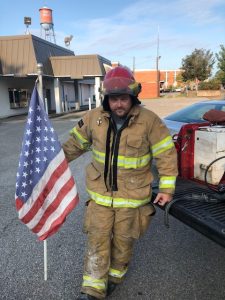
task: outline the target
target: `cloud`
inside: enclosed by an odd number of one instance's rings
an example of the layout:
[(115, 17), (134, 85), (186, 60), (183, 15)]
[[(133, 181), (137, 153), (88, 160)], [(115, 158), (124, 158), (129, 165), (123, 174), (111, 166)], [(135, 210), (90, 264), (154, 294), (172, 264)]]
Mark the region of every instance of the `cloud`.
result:
[(222, 15), (225, 8), (224, 0), (173, 0), (169, 1), (163, 0), (154, 1), (148, 0), (141, 0), (139, 1), (128, 1), (129, 5), (125, 6), (121, 2), (121, 7), (118, 7), (117, 13), (111, 14), (108, 9), (106, 17), (78, 18), (74, 21), (67, 20), (66, 28), (69, 28), (69, 32), (60, 31), (56, 31), (56, 38), (57, 42), (64, 46), (64, 37), (72, 34), (74, 37), (71, 43), (70, 49), (74, 50), (75, 54), (99, 54), (113, 61), (118, 60), (127, 64), (132, 64), (132, 57), (136, 57), (137, 65), (142, 67), (154, 66), (156, 53), (158, 28), (159, 28), (160, 55), (163, 54), (161, 62), (167, 61), (167, 65), (171, 65), (180, 64), (181, 58), (187, 55), (195, 48), (213, 47), (224, 42), (225, 17)]

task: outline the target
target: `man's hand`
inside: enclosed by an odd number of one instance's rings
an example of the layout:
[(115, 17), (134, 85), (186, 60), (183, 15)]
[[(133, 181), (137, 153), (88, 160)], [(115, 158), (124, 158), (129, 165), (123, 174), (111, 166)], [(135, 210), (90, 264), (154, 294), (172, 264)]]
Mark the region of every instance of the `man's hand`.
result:
[(169, 203), (172, 199), (172, 195), (170, 194), (162, 193), (158, 193), (153, 203), (158, 204), (161, 206), (163, 206), (167, 203)]

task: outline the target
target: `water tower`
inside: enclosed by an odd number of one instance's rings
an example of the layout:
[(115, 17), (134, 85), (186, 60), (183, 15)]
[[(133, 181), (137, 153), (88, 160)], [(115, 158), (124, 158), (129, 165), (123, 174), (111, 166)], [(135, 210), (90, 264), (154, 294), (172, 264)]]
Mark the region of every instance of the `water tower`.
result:
[(54, 31), (54, 27), (52, 15), (52, 9), (49, 8), (45, 6), (39, 9), (40, 15), (41, 34), (42, 37), (44, 35), (45, 40), (56, 43), (55, 35)]

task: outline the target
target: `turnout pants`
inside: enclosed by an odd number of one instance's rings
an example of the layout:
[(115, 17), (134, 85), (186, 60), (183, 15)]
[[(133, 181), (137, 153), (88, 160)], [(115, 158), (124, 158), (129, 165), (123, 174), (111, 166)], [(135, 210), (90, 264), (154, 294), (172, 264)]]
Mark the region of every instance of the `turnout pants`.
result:
[(128, 265), (132, 255), (132, 252), (135, 239), (138, 239), (147, 229), (151, 219), (151, 216), (156, 212), (152, 204), (148, 204), (142, 207), (136, 208), (118, 208), (108, 207), (97, 204), (91, 199), (87, 204), (84, 226), (84, 230), (88, 235), (87, 249), (84, 261), (84, 268), (82, 288), (82, 292), (93, 296), (100, 299), (105, 298), (106, 294), (108, 281), (116, 283), (120, 283), (123, 279), (127, 271)]

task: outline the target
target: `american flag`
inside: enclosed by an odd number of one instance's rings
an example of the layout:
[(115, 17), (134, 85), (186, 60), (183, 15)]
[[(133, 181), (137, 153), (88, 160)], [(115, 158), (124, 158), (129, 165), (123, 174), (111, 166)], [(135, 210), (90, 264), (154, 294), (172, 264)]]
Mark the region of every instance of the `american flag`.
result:
[(65, 220), (67, 216), (77, 204), (79, 200), (75, 182), (70, 170), (60, 143), (44, 109), (43, 104), (39, 97), (36, 85), (35, 86), (32, 95), (24, 134), (17, 175), (15, 200), (19, 218), (22, 222), (26, 224), (31, 231), (37, 234), (39, 240), (43, 240), (56, 232)]

